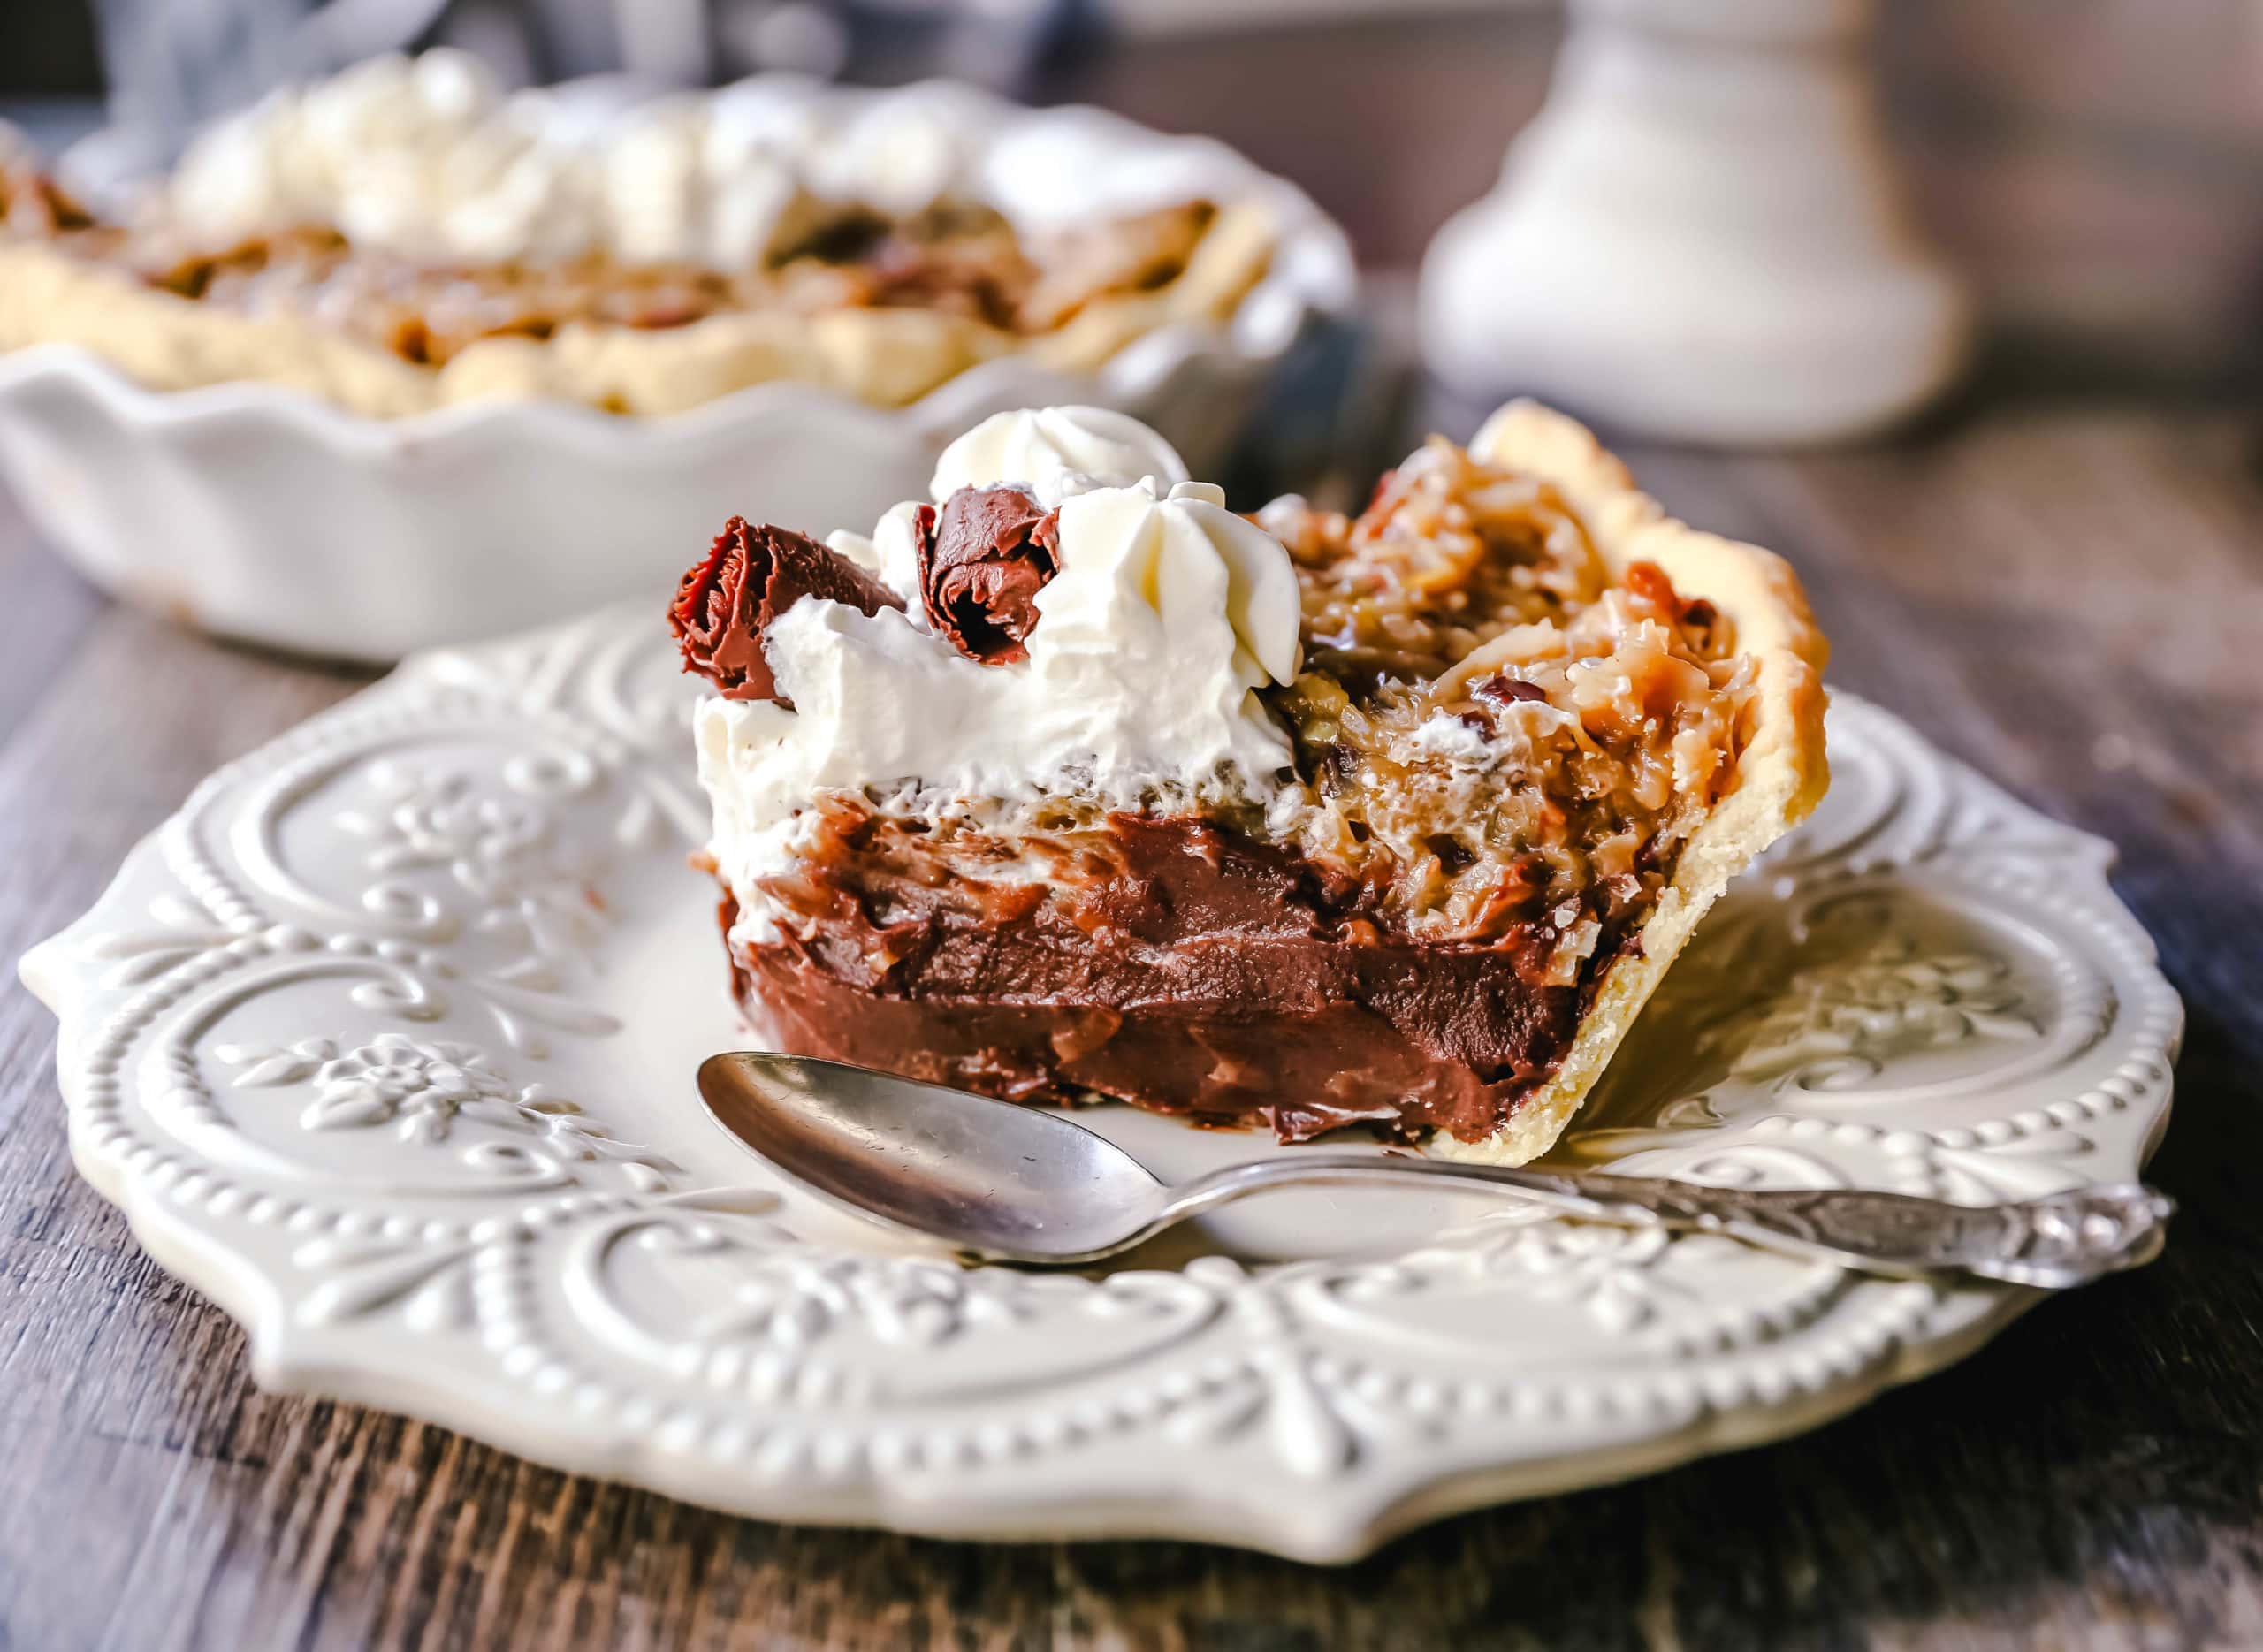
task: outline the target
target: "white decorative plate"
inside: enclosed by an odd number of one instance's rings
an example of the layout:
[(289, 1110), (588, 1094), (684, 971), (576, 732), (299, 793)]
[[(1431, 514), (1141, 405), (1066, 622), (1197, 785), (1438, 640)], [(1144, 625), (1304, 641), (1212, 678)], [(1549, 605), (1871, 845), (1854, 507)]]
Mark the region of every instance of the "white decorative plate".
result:
[[(60, 1072), (77, 1161), (157, 1259), (248, 1326), (259, 1382), (416, 1413), (541, 1460), (763, 1516), (976, 1536), (1170, 1534), (1342, 1561), (1417, 1523), (1474, 1504), (1615, 1478), (1804, 1428), (1968, 1351), (2034, 1298), (2016, 1290), (1869, 1280), (1696, 1238), (1573, 1225), (1471, 1196), (1279, 1195), (1102, 1278), (963, 1270), (789, 1194), (699, 1113), (690, 1078), (697, 1058), (736, 1041), (708, 884), (685, 864), (706, 826), (685, 730), (690, 699), (649, 604), (525, 639), (432, 656), (211, 778), (131, 859), (93, 913), (25, 959), (24, 978), (62, 1018)], [(1871, 706), (1840, 697), (1831, 727), (1837, 785), (1823, 812), (1724, 901), (1562, 1153), (1714, 1182), (1872, 1184), (1985, 1202), (2133, 1176), (2165, 1123), (2181, 1012), (2143, 933), (2107, 888), (2107, 847), (2028, 811)], [(1087, 1116), (1169, 1174), (1273, 1146), (1104, 1108)]]

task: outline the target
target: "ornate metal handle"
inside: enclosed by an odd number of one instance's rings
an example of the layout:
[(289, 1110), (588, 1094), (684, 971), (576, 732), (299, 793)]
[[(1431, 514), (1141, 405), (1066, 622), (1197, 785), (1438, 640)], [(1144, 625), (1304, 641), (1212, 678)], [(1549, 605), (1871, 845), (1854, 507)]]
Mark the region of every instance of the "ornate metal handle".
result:
[(1255, 1191), (1292, 1185), (1357, 1185), (1438, 1179), (1500, 1189), (1575, 1217), (1624, 1225), (1716, 1232), (1780, 1252), (1894, 1276), (1958, 1273), (2038, 1287), (2065, 1288), (2152, 1260), (2161, 1250), (2174, 1202), (2138, 1183), (2097, 1185), (2022, 1203), (1975, 1207), (1868, 1190), (1741, 1190), (1598, 1173), (1581, 1174), (1337, 1153), (1305, 1153), (1236, 1165), (1177, 1188), (1159, 1226)]

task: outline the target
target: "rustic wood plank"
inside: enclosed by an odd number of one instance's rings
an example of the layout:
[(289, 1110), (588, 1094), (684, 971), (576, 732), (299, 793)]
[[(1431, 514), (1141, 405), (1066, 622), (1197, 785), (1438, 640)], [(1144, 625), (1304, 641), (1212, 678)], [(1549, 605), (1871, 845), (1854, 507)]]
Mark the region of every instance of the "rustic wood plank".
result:
[[(132, 1582), (145, 1569), (201, 1579), (210, 1574), (223, 1526), (184, 1517), (183, 1490), (212, 1480), (249, 1489), (269, 1462), (263, 1446), (241, 1438), (262, 1413), (250, 1407), (240, 1335), (141, 1256), (118, 1217), (72, 1174), (54, 1085), (52, 1020), (18, 990), (0, 1000), (0, 1184), (11, 1190), (0, 1223), (0, 1264), (11, 1283), (0, 1319), (0, 1457), (31, 1496), (0, 1516), (0, 1644), (33, 1647), (98, 1644), (107, 1624), (148, 1598)], [(207, 644), (149, 618), (106, 606), (17, 526), (0, 537), (0, 955), (9, 959), (82, 910), (133, 841), (174, 808), (201, 773), (339, 697), (351, 682)]]

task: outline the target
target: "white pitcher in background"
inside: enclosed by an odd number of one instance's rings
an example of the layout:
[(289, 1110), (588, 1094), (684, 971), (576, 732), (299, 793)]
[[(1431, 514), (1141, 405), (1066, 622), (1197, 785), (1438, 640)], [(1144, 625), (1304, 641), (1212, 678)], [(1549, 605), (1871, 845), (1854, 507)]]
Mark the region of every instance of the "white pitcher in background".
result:
[(1532, 392), (1635, 434), (1726, 446), (1822, 443), (1868, 434), (1916, 412), (1958, 378), (1970, 354), (1971, 307), (1964, 287), (1913, 227), (1901, 205), (1864, 51), (1871, 0), (1572, 0), (1573, 22), (1543, 110), (1512, 146), (1497, 190), (1451, 219), (1432, 243), (1421, 274), (1421, 342), (1430, 367), (1452, 390), (1470, 393)]

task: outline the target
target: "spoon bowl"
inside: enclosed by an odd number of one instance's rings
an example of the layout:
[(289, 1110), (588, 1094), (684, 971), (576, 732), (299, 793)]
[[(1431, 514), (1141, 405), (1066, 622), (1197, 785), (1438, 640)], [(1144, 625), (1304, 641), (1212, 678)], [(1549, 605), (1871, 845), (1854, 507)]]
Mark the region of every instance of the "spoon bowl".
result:
[(699, 1070), (698, 1088), (708, 1111), (724, 1129), (810, 1191), (869, 1219), (979, 1255), (1061, 1262), (1092, 1259), (1120, 1248), (1123, 1236), (1147, 1231), (1165, 1204), (1169, 1189), (1128, 1153), (1062, 1114), (833, 1062), (753, 1052), (712, 1056)]

